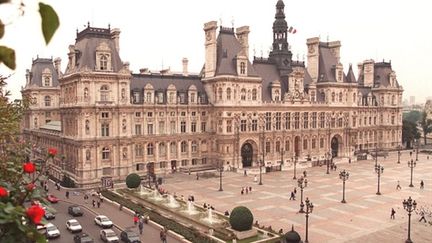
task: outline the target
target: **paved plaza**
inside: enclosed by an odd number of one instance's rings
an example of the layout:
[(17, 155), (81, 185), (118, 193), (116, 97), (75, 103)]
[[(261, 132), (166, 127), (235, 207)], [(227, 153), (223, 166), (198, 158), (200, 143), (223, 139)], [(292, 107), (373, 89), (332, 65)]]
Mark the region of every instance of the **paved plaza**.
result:
[[(397, 164), (397, 152), (390, 153), (386, 159), (380, 157), (377, 162), (385, 167), (381, 177), (380, 190), (383, 195), (376, 195), (377, 189), (377, 175), (374, 170), (375, 161), (371, 160), (354, 162), (350, 164), (337, 164), (337, 171), (332, 171), (326, 175), (326, 166), (307, 168), (308, 187), (304, 189), (304, 197), (308, 197), (314, 203), (314, 209), (309, 218), (309, 241), (317, 243), (326, 242), (377, 242), (384, 243), (405, 242), (407, 235), (408, 216), (402, 205), (402, 201), (410, 196), (417, 201), (417, 208), (424, 207), (432, 208), (432, 160), (427, 160), (425, 154), (419, 154), (419, 160), (414, 170), (413, 182), (414, 188), (408, 187), (410, 180), (410, 168), (406, 165), (410, 155), (408, 151), (403, 151), (400, 164)], [(277, 231), (281, 228), (286, 232), (293, 225), (304, 241), (305, 231), (305, 217), (304, 213), (298, 213), (300, 201), (300, 189), (297, 188), (296, 201), (289, 200), (291, 191), (297, 186), (297, 181), (293, 179), (293, 170), (263, 174), (263, 186), (253, 182), (253, 174), (245, 177), (242, 173), (223, 172), (223, 191), (219, 192), (219, 178), (203, 179), (196, 180), (196, 175), (174, 174), (169, 177), (162, 187), (171, 193), (175, 192), (179, 196), (195, 195), (195, 202), (199, 205), (205, 203), (210, 204), (221, 212), (231, 209), (236, 206), (243, 205), (252, 210), (255, 219), (261, 225), (270, 226)], [(411, 228), (411, 239), (415, 242), (432, 242), (432, 225), (419, 222), (420, 216), (413, 212)], [(346, 204), (341, 203), (342, 197), (342, 182), (339, 178), (339, 172), (344, 169), (351, 173), (346, 183)], [(252, 186), (252, 193), (241, 195), (241, 187)], [(396, 210), (395, 220), (390, 219), (391, 207)], [(420, 189), (420, 180), (424, 181), (425, 189)], [(397, 181), (400, 181), (401, 190), (396, 190)], [(304, 169), (300, 169), (296, 172), (298, 178), (301, 173)], [(429, 215), (427, 220), (432, 221)]]

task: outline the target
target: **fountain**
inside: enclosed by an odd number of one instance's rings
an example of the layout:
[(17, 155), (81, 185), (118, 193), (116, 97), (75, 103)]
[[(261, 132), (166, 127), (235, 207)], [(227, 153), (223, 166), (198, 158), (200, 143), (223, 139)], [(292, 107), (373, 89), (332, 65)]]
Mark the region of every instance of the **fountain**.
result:
[(148, 192), (144, 187), (143, 185), (140, 185), (140, 195), (148, 194)]
[(153, 192), (153, 193), (152, 197), (154, 201), (161, 201), (163, 198), (160, 194), (156, 188)]
[(172, 208), (176, 208), (180, 206), (180, 205), (174, 197), (173, 195), (169, 195), (168, 198), (168, 204), (165, 204), (169, 207)]
[(207, 213), (207, 217), (203, 218), (202, 220), (210, 224), (218, 223), (222, 222), (220, 220), (213, 216), (213, 210), (210, 208), (209, 208)]
[(186, 213), (190, 215), (198, 214), (198, 212), (195, 208), (195, 207), (191, 201), (188, 201), (187, 204), (187, 208)]

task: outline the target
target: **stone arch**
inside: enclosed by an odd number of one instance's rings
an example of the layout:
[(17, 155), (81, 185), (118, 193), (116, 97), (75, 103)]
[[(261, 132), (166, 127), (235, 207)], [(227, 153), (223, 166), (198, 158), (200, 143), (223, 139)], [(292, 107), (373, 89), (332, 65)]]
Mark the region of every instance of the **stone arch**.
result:
[(257, 160), (258, 156), (258, 147), (256, 142), (250, 139), (244, 141), (241, 146), (240, 151), (242, 166), (245, 167), (250, 167), (254, 164), (252, 163)]
[(336, 157), (340, 156), (343, 148), (343, 142), (342, 137), (338, 134), (337, 134), (332, 137), (331, 142), (330, 144), (332, 153), (332, 157)]

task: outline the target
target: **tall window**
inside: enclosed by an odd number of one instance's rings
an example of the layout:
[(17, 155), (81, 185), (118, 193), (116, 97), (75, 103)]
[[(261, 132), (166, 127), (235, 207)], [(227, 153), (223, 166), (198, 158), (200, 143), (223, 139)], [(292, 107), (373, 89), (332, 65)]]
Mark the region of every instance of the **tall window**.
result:
[(163, 121), (159, 121), (159, 126), (158, 124), (159, 128), (158, 127), (159, 130), (159, 134), (165, 134), (165, 122)]
[(266, 112), (265, 119), (265, 121), (266, 125), (265, 123), (266, 129), (267, 131), (271, 130), (271, 124), (272, 126), (271, 121), (271, 112)]
[(207, 122), (203, 121), (201, 123), (201, 132), (206, 132), (206, 123)]
[(304, 129), (308, 129), (308, 112), (304, 112), (303, 115), (303, 124), (304, 122), (303, 127)]
[(279, 90), (275, 90), (275, 96), (274, 100), (277, 101), (279, 101), (280, 94)]
[(320, 112), (319, 117), (319, 128), (324, 128), (325, 126), (325, 114), (324, 112)]
[(276, 115), (276, 125), (275, 123), (276, 127), (276, 130), (281, 130), (281, 112), (277, 112)]
[(294, 115), (294, 129), (299, 129), (300, 118), (300, 114), (299, 112), (295, 112)]
[(196, 94), (192, 92), (190, 95), (190, 101), (191, 103), (195, 103), (196, 98)]
[(227, 100), (231, 100), (231, 88), (227, 88), (226, 92), (227, 98)]
[(146, 103), (151, 103), (152, 99), (152, 92), (146, 92)]
[(313, 112), (312, 115), (312, 127), (313, 129), (317, 128), (317, 112)]
[(100, 95), (101, 99), (99, 100), (104, 101), (108, 101), (108, 95), (109, 89), (107, 85), (103, 85), (102, 87), (101, 85), (100, 91)]
[(165, 156), (166, 154), (166, 147), (165, 143), (160, 143), (159, 146), (159, 155), (161, 156)]
[(150, 156), (154, 154), (154, 148), (153, 143), (149, 143), (147, 146), (147, 155), (151, 155)]
[(154, 134), (153, 129), (153, 124), (147, 124), (147, 134), (152, 135), (150, 134)]
[(176, 121), (170, 121), (170, 132), (171, 134), (175, 134), (176, 132)]
[(191, 132), (194, 133), (196, 132), (196, 122), (194, 121), (195, 122), (191, 122)]
[(181, 121), (181, 133), (186, 133), (186, 121)]
[(275, 152), (279, 153), (280, 151), (280, 145), (281, 145), (280, 141), (276, 141), (275, 150)]
[(170, 153), (171, 155), (175, 155), (177, 151), (176, 143), (175, 142), (171, 142), (170, 145)]
[(107, 70), (108, 68), (108, 59), (106, 55), (101, 55), (100, 58), (100, 70)]
[(89, 120), (85, 120), (85, 134), (88, 134), (86, 135), (90, 134), (90, 121)]
[(272, 144), (268, 141), (266, 141), (266, 145), (265, 148), (266, 146), (265, 151), (266, 153), (270, 153), (271, 145)]
[(257, 100), (257, 89), (253, 88), (255, 89), (252, 89), (252, 100)]
[(240, 65), (240, 74), (245, 74), (246, 70), (246, 66), (245, 62), (241, 62)]
[(309, 140), (305, 139), (303, 141), (303, 150), (306, 150), (308, 147), (308, 141)]
[(253, 120), (252, 121), (252, 131), (257, 131), (257, 127), (258, 127), (257, 123), (258, 123), (256, 119), (255, 119)]
[(51, 106), (51, 97), (50, 96), (45, 96), (44, 98), (46, 108), (47, 107)]
[(324, 139), (322, 138), (320, 138), (319, 142), (320, 140), (319, 144), (320, 142), (320, 148), (323, 148), (324, 146)]
[(229, 133), (233, 132), (232, 131), (232, 120), (227, 120), (226, 128), (226, 132)]
[(141, 135), (142, 133), (142, 128), (141, 124), (135, 124), (135, 135)]
[(197, 141), (192, 141), (191, 147), (192, 153), (196, 153), (198, 150), (198, 146)]
[(101, 129), (101, 136), (104, 137), (108, 137), (109, 135), (109, 124), (102, 124)]
[(135, 147), (135, 156), (138, 157), (142, 157), (143, 155), (143, 146), (140, 144), (136, 144)]
[(242, 101), (246, 100), (246, 89), (242, 88), (244, 89), (241, 89), (241, 93), (240, 96), (241, 94), (241, 99)]
[(186, 141), (182, 141), (181, 144), (181, 153), (186, 153), (187, 151), (187, 142)]
[(222, 99), (222, 88), (218, 88), (218, 100), (221, 101)]
[(291, 114), (290, 112), (286, 112), (285, 115), (285, 128), (286, 130), (290, 130), (291, 126)]
[(50, 78), (51, 77), (48, 76), (44, 77), (44, 86), (50, 86)]
[(103, 160), (107, 160), (110, 159), (110, 149), (107, 147), (103, 147), (102, 152), (102, 158)]
[(316, 147), (316, 140), (314, 137), (312, 140), (312, 144), (311, 145), (312, 149), (315, 149)]
[(246, 120), (241, 120), (240, 130), (243, 132), (247, 131), (246, 130), (246, 126), (247, 128), (246, 124)]

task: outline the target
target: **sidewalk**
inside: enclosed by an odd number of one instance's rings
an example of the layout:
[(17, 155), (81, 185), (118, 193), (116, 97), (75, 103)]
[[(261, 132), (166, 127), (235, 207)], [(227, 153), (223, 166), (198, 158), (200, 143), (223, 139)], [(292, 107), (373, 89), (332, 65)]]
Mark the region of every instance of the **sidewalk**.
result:
[[(69, 198), (70, 199), (66, 199), (65, 194), (66, 190), (73, 191), (73, 189), (67, 189), (63, 188), (59, 191), (56, 190), (54, 185), (51, 180), (50, 183), (51, 183), (50, 188), (51, 188), (50, 193), (55, 195), (61, 200), (67, 201), (81, 206), (97, 214), (101, 214), (107, 216), (114, 222), (114, 226), (120, 230), (120, 231), (130, 227), (135, 227), (137, 232), (139, 232), (138, 227), (134, 226), (133, 219), (133, 212), (128, 209), (124, 207), (122, 211), (119, 210), (118, 204), (110, 201), (105, 198), (104, 199), (103, 203), (101, 203), (100, 208), (92, 207), (92, 200), (98, 198), (90, 196), (85, 204), (84, 199), (83, 200), (84, 195), (81, 191), (78, 195), (74, 195), (74, 193), (70, 193)], [(159, 239), (160, 228), (155, 228), (159, 226), (150, 220), (149, 224), (144, 224), (144, 228), (143, 233), (140, 238), (142, 242), (147, 243), (154, 243), (161, 242), (160, 237)], [(169, 231), (167, 241), (171, 243), (175, 243), (188, 242), (186, 241), (181, 241), (177, 239), (172, 237), (173, 232)]]

